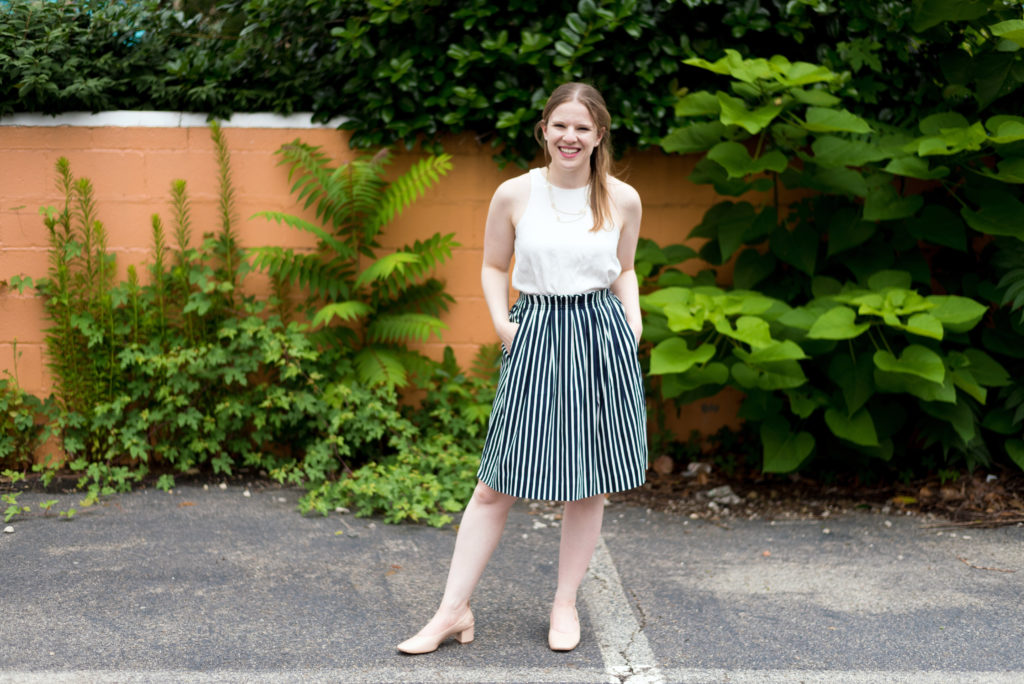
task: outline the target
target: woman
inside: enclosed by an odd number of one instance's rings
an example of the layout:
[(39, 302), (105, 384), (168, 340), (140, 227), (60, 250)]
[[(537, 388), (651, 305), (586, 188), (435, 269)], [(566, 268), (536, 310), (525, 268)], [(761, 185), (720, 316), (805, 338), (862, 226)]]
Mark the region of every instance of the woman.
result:
[[(501, 369), (476, 488), (461, 521), (444, 595), (436, 614), (420, 632), (397, 647), (409, 655), (430, 652), (451, 635), (463, 644), (473, 640), (474, 624), (469, 599), (503, 531), (509, 509), (518, 497), (565, 501), (559, 557), (558, 582), (550, 615), (549, 647), (563, 652), (576, 648), (581, 634), (575, 599), (600, 534), (605, 494), (642, 485), (647, 463), (644, 396), (636, 349), (641, 333), (638, 285), (633, 266), (641, 218), (641, 201), (633, 188), (609, 175), (611, 147), (609, 136), (610, 116), (601, 94), (589, 85), (568, 82), (552, 92), (534, 133), (545, 152), (546, 166), (504, 182), (494, 194), (487, 219), (481, 280), (485, 299), (503, 349)], [(516, 258), (511, 283), (522, 295), (508, 311), (509, 266), (514, 253)]]

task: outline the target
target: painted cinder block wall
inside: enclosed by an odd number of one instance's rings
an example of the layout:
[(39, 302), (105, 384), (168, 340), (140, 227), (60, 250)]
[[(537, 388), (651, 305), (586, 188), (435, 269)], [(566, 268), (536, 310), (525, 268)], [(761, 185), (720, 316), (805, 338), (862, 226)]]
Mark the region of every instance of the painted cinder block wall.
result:
[[(38, 208), (63, 201), (56, 185), (55, 163), (60, 156), (68, 157), (74, 175), (92, 180), (99, 216), (108, 232), (110, 249), (116, 254), (120, 277), (130, 264), (145, 265), (151, 258), (151, 215), (158, 212), (170, 226), (169, 193), (172, 179), (186, 179), (193, 208), (193, 241), (218, 228), (217, 164), (210, 133), (203, 116), (165, 112), (110, 112), (97, 115), (67, 114), (56, 118), (21, 114), (0, 122), (0, 283), (13, 275), (46, 276), (48, 239)], [(500, 169), (491, 157), (492, 149), (467, 135), (446, 138), (443, 148), (453, 156), (453, 171), (406, 211), (383, 233), (383, 246), (394, 248), (437, 232), (454, 232), (460, 245), (438, 272), (456, 301), (444, 319), (448, 326), (441, 340), (432, 337), (422, 348), (437, 359), (448, 344), (462, 363), (469, 363), (479, 345), (496, 341), (480, 288), (479, 279), (485, 219), (491, 194), (500, 182), (522, 172), (517, 166)], [(242, 246), (275, 245), (309, 248), (314, 244), (309, 235), (251, 216), (262, 209), (303, 213), (290, 193), (286, 167), (277, 165), (276, 149), (297, 138), (321, 147), (336, 160), (350, 160), (359, 154), (348, 147), (347, 134), (335, 127), (308, 125), (308, 116), (239, 115), (222, 124), (230, 151), (238, 230)], [(642, 235), (664, 244), (681, 242), (717, 198), (710, 188), (686, 181), (696, 159), (652, 151), (633, 152), (619, 162), (619, 176), (638, 189), (644, 204)], [(17, 341), (17, 373), (22, 388), (43, 397), (52, 385), (45, 365), (44, 330), (46, 326), (41, 301), (27, 291), (23, 296), (8, 288), (0, 288), (0, 372), (15, 372), (14, 345)], [(690, 405), (669, 423), (683, 437), (695, 428), (708, 435), (724, 425), (735, 425), (736, 394), (728, 393)], [(418, 159), (418, 155), (398, 149), (391, 167), (397, 174)], [(266, 292), (266, 281), (257, 274), (246, 279), (249, 290)]]

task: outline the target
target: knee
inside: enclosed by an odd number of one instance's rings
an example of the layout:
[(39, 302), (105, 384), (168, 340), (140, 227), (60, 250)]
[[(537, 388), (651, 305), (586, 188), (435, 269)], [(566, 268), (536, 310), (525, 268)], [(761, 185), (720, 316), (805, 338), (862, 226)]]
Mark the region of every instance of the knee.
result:
[(586, 498), (572, 501), (565, 502), (565, 511), (577, 510), (582, 511), (603, 511), (605, 505), (606, 497), (603, 493)]
[(516, 501), (515, 497), (498, 492), (482, 482), (478, 482), (471, 499), (478, 505), (490, 507), (510, 507)]

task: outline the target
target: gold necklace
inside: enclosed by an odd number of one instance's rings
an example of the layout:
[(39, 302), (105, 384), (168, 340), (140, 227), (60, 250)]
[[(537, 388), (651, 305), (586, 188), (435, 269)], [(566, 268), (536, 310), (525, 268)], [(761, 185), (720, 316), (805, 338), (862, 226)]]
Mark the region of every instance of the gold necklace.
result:
[[(589, 186), (587, 189), (587, 196), (581, 209), (577, 211), (566, 211), (561, 209), (557, 206), (554, 198), (553, 187), (548, 179), (546, 171), (544, 175), (546, 183), (551, 206), (555, 213), (556, 221), (560, 223), (572, 223), (581, 220), (586, 214), (589, 204)], [(563, 219), (562, 216), (571, 217)]]

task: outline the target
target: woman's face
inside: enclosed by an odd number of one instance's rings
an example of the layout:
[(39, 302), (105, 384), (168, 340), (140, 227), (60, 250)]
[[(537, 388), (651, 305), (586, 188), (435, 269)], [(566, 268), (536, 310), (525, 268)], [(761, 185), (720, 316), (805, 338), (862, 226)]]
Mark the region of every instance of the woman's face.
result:
[(589, 168), (590, 157), (602, 138), (602, 133), (598, 130), (587, 108), (580, 101), (569, 101), (563, 103), (554, 109), (542, 129), (546, 140), (547, 149), (553, 163), (569, 170), (584, 166)]

